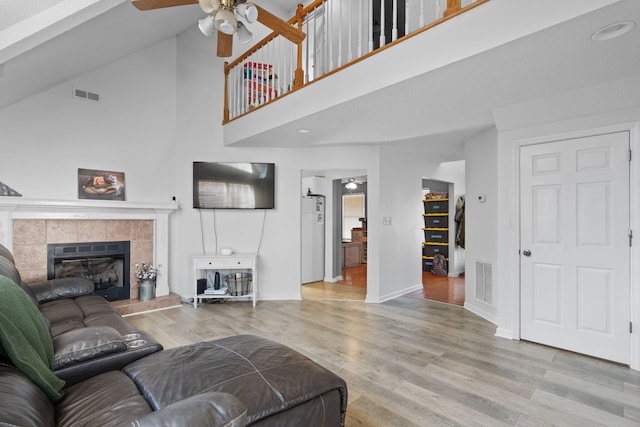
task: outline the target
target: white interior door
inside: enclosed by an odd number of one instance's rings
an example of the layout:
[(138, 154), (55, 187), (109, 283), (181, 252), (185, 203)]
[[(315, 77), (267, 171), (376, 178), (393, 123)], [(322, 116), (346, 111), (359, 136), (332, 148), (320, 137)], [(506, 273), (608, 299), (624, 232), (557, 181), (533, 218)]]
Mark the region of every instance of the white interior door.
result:
[(630, 271), (629, 132), (620, 132), (521, 147), (520, 153), (521, 233), (521, 338), (528, 340), (622, 363), (630, 363), (630, 306)]

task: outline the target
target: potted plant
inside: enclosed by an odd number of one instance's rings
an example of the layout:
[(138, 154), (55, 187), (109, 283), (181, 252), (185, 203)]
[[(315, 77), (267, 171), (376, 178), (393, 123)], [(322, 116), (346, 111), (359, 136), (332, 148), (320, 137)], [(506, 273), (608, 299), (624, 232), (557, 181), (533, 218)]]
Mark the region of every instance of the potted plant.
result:
[(142, 301), (150, 300), (155, 298), (156, 280), (158, 269), (154, 268), (153, 265), (147, 264), (144, 260), (139, 264), (135, 264), (135, 275), (138, 280), (139, 290), (139, 299)]

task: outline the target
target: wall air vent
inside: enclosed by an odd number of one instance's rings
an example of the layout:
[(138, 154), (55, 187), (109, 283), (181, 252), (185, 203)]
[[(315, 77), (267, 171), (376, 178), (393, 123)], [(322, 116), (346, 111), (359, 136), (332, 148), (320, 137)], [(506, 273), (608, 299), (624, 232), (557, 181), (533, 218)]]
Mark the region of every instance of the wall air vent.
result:
[(79, 89), (74, 88), (73, 90), (73, 94), (74, 98), (79, 99), (92, 101), (99, 102), (100, 98), (99, 94)]
[(475, 265), (475, 298), (488, 304), (492, 304), (493, 286), (493, 264), (486, 262), (476, 260)]

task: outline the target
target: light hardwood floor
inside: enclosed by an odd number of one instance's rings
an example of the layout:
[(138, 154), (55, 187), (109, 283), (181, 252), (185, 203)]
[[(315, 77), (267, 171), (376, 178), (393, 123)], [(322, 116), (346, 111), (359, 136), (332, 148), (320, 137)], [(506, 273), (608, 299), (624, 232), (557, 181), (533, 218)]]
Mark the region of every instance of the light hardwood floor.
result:
[(178, 308), (126, 317), (139, 329), (148, 331), (167, 348), (242, 333), (256, 334), (279, 341), (301, 352), (344, 378), (348, 382), (349, 402), (347, 412), (347, 426), (554, 426), (640, 426), (640, 373), (623, 366), (531, 343), (514, 341), (495, 337), (495, 326), (460, 307), (405, 296), (380, 304), (369, 304), (359, 301), (313, 300), (291, 301), (259, 301), (255, 308), (248, 302), (206, 303), (195, 309), (189, 304)]

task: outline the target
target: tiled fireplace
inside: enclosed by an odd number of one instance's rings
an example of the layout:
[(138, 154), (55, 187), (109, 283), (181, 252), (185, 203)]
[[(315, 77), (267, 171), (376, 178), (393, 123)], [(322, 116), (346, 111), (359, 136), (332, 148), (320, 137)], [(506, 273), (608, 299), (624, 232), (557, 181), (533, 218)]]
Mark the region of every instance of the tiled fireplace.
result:
[[(12, 251), (24, 283), (34, 283), (47, 279), (47, 248), (49, 244), (70, 243), (128, 241), (130, 249), (130, 300), (112, 302), (122, 314), (161, 308), (162, 300), (170, 296), (168, 277), (168, 217), (178, 206), (172, 203), (163, 205), (139, 204), (126, 202), (76, 201), (63, 202), (7, 197), (0, 197), (0, 242)], [(157, 279), (156, 300), (140, 302), (138, 298), (138, 288), (134, 273), (136, 264), (144, 261), (159, 267), (160, 273)], [(171, 294), (174, 298), (170, 304), (180, 303), (179, 296)]]

